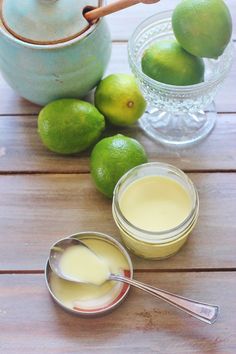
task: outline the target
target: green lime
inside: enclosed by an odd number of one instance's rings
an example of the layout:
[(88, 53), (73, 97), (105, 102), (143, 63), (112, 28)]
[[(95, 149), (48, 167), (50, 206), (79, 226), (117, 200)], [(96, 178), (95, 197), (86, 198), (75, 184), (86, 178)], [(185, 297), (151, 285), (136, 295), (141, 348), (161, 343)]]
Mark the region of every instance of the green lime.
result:
[(146, 102), (137, 84), (133, 75), (125, 74), (114, 74), (110, 75), (101, 81), (96, 90), (95, 95), (95, 105), (99, 110), (111, 123), (115, 125), (120, 126), (130, 125), (137, 121), (143, 114), (145, 110), (146, 106)]
[(50, 103), (41, 110), (38, 119), (38, 131), (43, 143), (48, 149), (61, 154), (72, 154), (80, 152), (86, 149), (98, 139), (105, 127), (105, 121), (104, 117), (92, 104), (76, 99), (61, 99)]
[(90, 162), (92, 178), (98, 190), (110, 198), (112, 197), (114, 188), (118, 181), (127, 171), (136, 166), (147, 162), (147, 156), (143, 147), (138, 141), (120, 134), (103, 139), (96, 144), (92, 152)]
[(175, 9), (172, 16), (172, 24), (175, 35), (182, 47), (190, 53), (197, 56), (211, 58), (216, 58), (222, 54), (230, 40), (232, 32), (232, 19), (228, 8), (223, 0), (183, 0)]
[(191, 85), (199, 83), (204, 80), (204, 63), (202, 59), (194, 56), (185, 51), (176, 40), (162, 40), (154, 43), (144, 52), (142, 59), (142, 71), (151, 78), (162, 83), (180, 86)]

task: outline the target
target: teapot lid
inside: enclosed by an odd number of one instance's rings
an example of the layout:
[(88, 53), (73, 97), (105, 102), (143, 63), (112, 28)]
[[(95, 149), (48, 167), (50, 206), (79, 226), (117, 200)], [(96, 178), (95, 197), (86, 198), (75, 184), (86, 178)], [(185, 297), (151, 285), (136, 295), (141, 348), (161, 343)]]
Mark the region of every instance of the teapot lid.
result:
[(3, 0), (1, 15), (3, 24), (8, 31), (14, 36), (23, 41), (35, 44), (53, 44), (65, 42), (76, 37), (89, 28), (89, 24), (83, 15), (83, 9), (86, 7), (95, 7), (99, 6), (99, 0)]

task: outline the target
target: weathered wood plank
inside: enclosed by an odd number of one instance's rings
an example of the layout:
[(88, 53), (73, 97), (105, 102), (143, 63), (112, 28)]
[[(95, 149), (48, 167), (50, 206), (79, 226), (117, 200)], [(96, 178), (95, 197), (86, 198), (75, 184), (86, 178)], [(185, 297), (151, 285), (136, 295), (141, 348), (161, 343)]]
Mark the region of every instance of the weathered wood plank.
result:
[[(11, 117), (0, 117), (0, 131), (2, 132), (0, 138), (0, 172), (59, 172), (89, 172), (89, 151), (75, 156), (68, 156), (64, 157), (53, 153), (49, 151), (42, 145), (37, 132), (37, 117), (33, 116), (16, 116)], [(186, 170), (202, 171), (207, 170), (236, 170), (236, 142), (235, 138), (236, 126), (236, 114), (229, 114), (227, 115), (219, 115), (217, 125), (212, 134), (200, 144), (188, 149), (184, 150), (169, 149), (156, 143), (146, 136), (138, 126), (125, 129), (118, 129), (110, 130), (106, 133), (112, 135), (119, 132), (138, 139), (146, 148), (150, 161), (162, 161), (174, 164), (178, 164), (179, 167)]]
[[(111, 207), (111, 201), (102, 196), (95, 188), (87, 174), (80, 175), (44, 175), (0, 176), (0, 223), (1, 227), (0, 270), (32, 270), (43, 269), (50, 245), (64, 236), (81, 231), (92, 230), (104, 232), (119, 238), (119, 233), (112, 218)], [(234, 213), (236, 202), (236, 173), (211, 173), (195, 174), (188, 174), (195, 183), (200, 193), (200, 215), (198, 223), (187, 244), (176, 256), (164, 261), (147, 261), (133, 257), (135, 269), (182, 269), (227, 268), (236, 267), (236, 244), (235, 240), (236, 224)]]
[[(154, 5), (148, 5), (140, 4), (134, 7), (130, 8), (109, 16), (107, 19), (110, 27), (113, 40), (123, 41), (128, 39), (133, 31), (140, 22), (157, 11), (169, 10), (175, 6), (180, 0), (166, 0)], [(21, 98), (16, 94), (12, 90), (5, 82), (0, 74), (0, 114), (27, 114), (38, 113), (39, 107)], [(224, 91), (223, 89), (218, 97), (218, 110), (227, 112), (230, 111), (236, 111), (233, 97), (235, 77), (236, 75), (236, 63), (235, 65), (230, 78), (226, 82)], [(125, 45), (120, 44), (114, 46), (113, 54), (110, 66), (108, 70), (110, 72), (116, 72), (120, 71), (122, 72), (129, 71), (125, 46)], [(232, 14), (233, 22), (236, 23), (236, 4), (234, 0), (227, 0), (226, 2), (229, 6), (230, 10)], [(236, 38), (236, 31), (235, 29), (233, 37)]]
[[(6, 84), (1, 75), (0, 76), (0, 115), (18, 114), (37, 114), (41, 108), (21, 98)], [(230, 74), (225, 81), (216, 98), (216, 104), (218, 112), (236, 112), (236, 102), (234, 98), (234, 89), (236, 78), (236, 62), (235, 60)], [(113, 73), (124, 72), (130, 72), (128, 63), (127, 50), (127, 43), (113, 43), (113, 47), (111, 60), (107, 70), (107, 74)], [(90, 99), (89, 97), (86, 99)]]
[[(176, 5), (181, 1), (179, 0), (162, 0), (158, 3), (150, 5), (140, 4), (117, 13), (115, 13), (107, 17), (108, 22), (111, 30), (113, 40), (121, 40), (128, 39), (136, 27), (144, 20), (150, 16), (162, 11), (174, 9)], [(235, 0), (225, 0), (230, 10), (234, 24), (236, 23), (236, 4)], [(236, 30), (234, 25), (233, 31), (233, 38), (236, 39)], [(112, 2), (114, 0), (108, 0), (108, 2)]]
[(224, 354), (234, 354), (236, 349), (236, 327), (235, 274), (231, 272), (221, 273), (204, 273), (148, 273), (135, 275), (138, 280), (147, 282), (159, 287), (199, 300), (219, 304), (221, 308), (220, 318), (213, 326), (201, 323), (158, 299), (134, 289), (130, 293), (126, 301), (114, 312), (102, 318), (88, 319), (79, 318), (66, 313), (51, 301), (46, 289), (43, 275), (0, 275), (0, 281), (1, 290), (0, 295), (1, 302), (0, 315), (1, 320), (0, 343), (1, 352), (5, 354), (20, 353), (28, 354), (55, 353), (84, 353), (119, 354), (123, 353), (148, 354), (152, 353), (161, 354), (201, 354), (205, 353)]

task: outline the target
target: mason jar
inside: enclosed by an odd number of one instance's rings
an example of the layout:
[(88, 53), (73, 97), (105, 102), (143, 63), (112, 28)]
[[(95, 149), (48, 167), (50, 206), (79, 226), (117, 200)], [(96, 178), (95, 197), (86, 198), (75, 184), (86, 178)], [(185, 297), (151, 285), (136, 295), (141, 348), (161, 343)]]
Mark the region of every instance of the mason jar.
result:
[[(112, 210), (114, 220), (120, 232), (123, 242), (130, 251), (139, 256), (149, 259), (163, 259), (171, 256), (177, 253), (187, 240), (197, 221), (199, 213), (199, 199), (197, 191), (193, 183), (185, 173), (174, 166), (163, 163), (154, 162), (141, 165), (134, 168), (127, 172), (118, 182), (115, 188), (113, 197)], [(189, 212), (186, 218), (177, 225), (169, 229), (158, 231), (152, 231), (143, 229), (128, 220), (121, 210), (120, 203), (122, 195), (132, 183), (149, 176), (158, 176), (166, 178), (174, 182), (179, 184), (188, 195), (190, 199), (190, 204)]]

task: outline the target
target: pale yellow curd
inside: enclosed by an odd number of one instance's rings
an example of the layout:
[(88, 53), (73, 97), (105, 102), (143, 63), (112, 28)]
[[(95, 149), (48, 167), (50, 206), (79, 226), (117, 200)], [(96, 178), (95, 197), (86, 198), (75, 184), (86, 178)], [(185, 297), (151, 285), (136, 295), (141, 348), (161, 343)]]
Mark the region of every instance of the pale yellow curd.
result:
[(196, 223), (199, 210), (199, 202), (197, 192), (193, 184), (185, 173), (173, 166), (162, 163), (149, 163), (136, 167), (128, 172), (120, 180), (115, 188), (113, 200), (113, 217), (120, 231), (123, 240), (126, 246), (134, 253), (145, 258), (156, 259), (160, 259), (168, 257), (176, 253), (183, 246)]
[(89, 283), (95, 285), (100, 285), (104, 283), (109, 277), (110, 273), (108, 265), (103, 258), (99, 257), (93, 252), (88, 248), (81, 245), (75, 245), (66, 249), (62, 255), (59, 264), (61, 272), (65, 277), (70, 279), (76, 281), (84, 283)]
[[(80, 278), (81, 277), (92, 282), (94, 284), (81, 284), (61, 279), (55, 274), (51, 272), (50, 281), (50, 285), (52, 292), (58, 301), (62, 303), (65, 308), (78, 310), (89, 310), (106, 307), (112, 299), (116, 297), (121, 291), (123, 284), (118, 282), (106, 281), (108, 274), (108, 268), (112, 273), (119, 274), (124, 274), (126, 270), (130, 270), (129, 265), (127, 260), (117, 247), (103, 239), (86, 238), (81, 240), (85, 244), (93, 251), (97, 254), (99, 258), (93, 256), (89, 250), (87, 251), (79, 249), (75, 246), (68, 248), (67, 252), (62, 260), (61, 267), (65, 274)], [(94, 272), (94, 266), (98, 268)], [(76, 268), (80, 266), (80, 271)], [(82, 258), (78, 260), (77, 256)]]
[(135, 181), (128, 186), (121, 195), (119, 203), (121, 211), (126, 219), (135, 226), (141, 229), (153, 232), (165, 231), (174, 228), (187, 218), (191, 211), (192, 204), (190, 196), (180, 183), (168, 177), (158, 176), (147, 176)]

